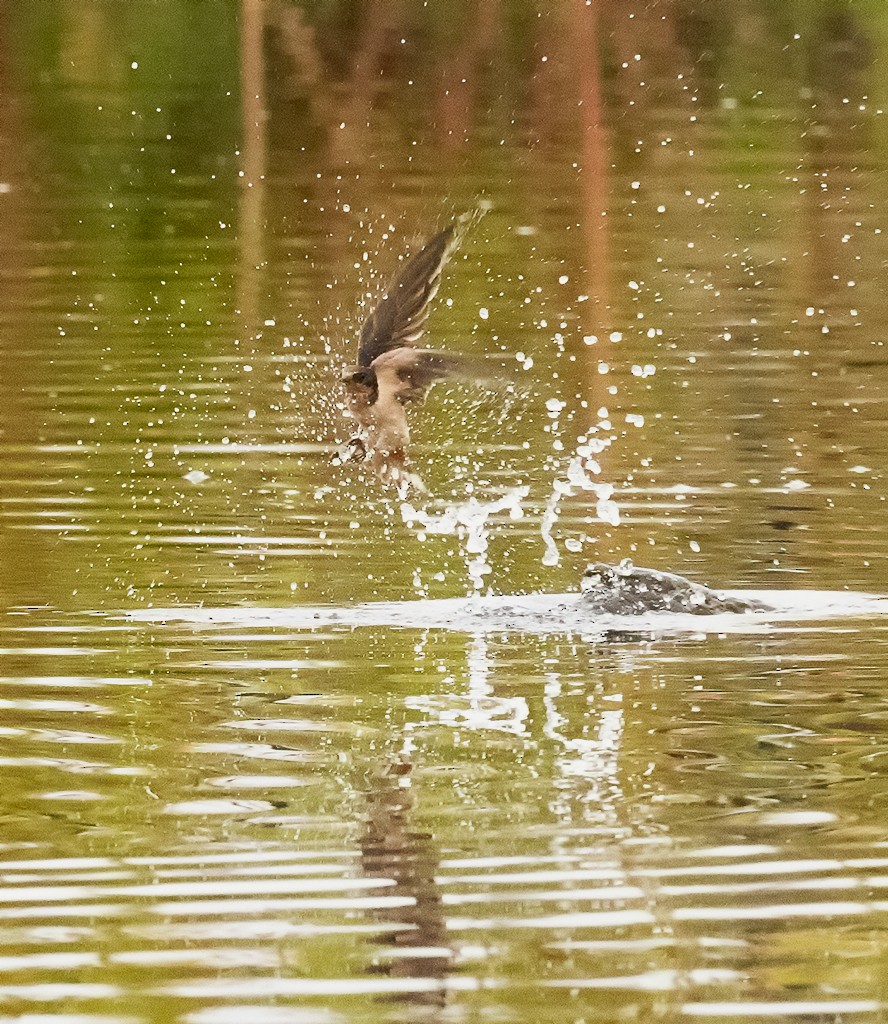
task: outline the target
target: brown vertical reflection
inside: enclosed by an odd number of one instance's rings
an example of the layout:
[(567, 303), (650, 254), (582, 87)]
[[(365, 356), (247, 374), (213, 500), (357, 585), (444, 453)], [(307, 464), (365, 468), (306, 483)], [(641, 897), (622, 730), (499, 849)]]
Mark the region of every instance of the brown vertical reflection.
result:
[(465, 34), (455, 54), (449, 55), (444, 67), (436, 124), (443, 145), (450, 149), (457, 149), (468, 143), (472, 121), (472, 113), (482, 66), (500, 32), (501, 10), (500, 0), (477, 0), (475, 20), (466, 25)]
[(574, 44), (571, 21), (573, 0), (568, 0), (567, 4), (548, 5), (536, 22), (532, 55), (533, 65), (528, 101), (534, 143), (547, 147), (556, 147), (562, 141), (565, 128), (573, 128), (573, 123), (566, 120), (565, 113), (569, 117), (574, 104), (563, 102), (571, 87), (574, 68), (573, 52)]
[[(582, 220), (585, 249), (585, 290), (589, 297), (585, 310), (585, 333), (600, 336), (609, 330), (610, 300), (608, 197), (608, 139), (603, 120), (603, 106), (601, 86), (601, 62), (599, 50), (600, 0), (574, 0), (573, 36), (575, 51), (574, 61), (578, 75), (581, 140), (580, 179)], [(593, 411), (601, 402), (601, 378), (597, 373), (598, 356), (595, 348), (583, 345), (583, 353), (587, 398)]]
[(586, 271), (590, 300), (600, 319), (609, 307), (609, 229), (607, 215), (607, 196), (608, 142), (603, 121), (601, 86), (601, 66), (599, 52), (599, 0), (575, 0), (575, 30), (576, 60), (579, 71), (581, 146), (581, 177), (583, 224), (586, 247)]
[(277, 33), (276, 39), (278, 48), (289, 58), (291, 87), (308, 100), (315, 120), (318, 124), (326, 126), (332, 122), (336, 108), (335, 96), (326, 78), (326, 71), (318, 46), (315, 30), (306, 20), (304, 11), (298, 6), (272, 0), (268, 0), (267, 23), (273, 25)]
[[(8, 4), (0, 0), (0, 239), (3, 245), (3, 259), (0, 263), (0, 294), (6, 312), (29, 304), (30, 278), (20, 263), (27, 242), (26, 169), (23, 154), (26, 147), (17, 90), (12, 81), (10, 45), (7, 37), (10, 17)], [(33, 377), (30, 371), (32, 362), (27, 346), (15, 346), (7, 328), (0, 347), (0, 442), (18, 442), (35, 441), (37, 432), (36, 425), (27, 414), (21, 401), (24, 387)]]
[(264, 259), (264, 197), (267, 154), (263, 50), (264, 0), (241, 0), (241, 83), (242, 107), (241, 191), (239, 215), (239, 245), (238, 310), (243, 333), (244, 355), (253, 355), (255, 348), (259, 299)]
[[(43, 425), (43, 414), (36, 400), (35, 387), (47, 381), (45, 342), (24, 326), (31, 321), (26, 312), (37, 306), (35, 281), (42, 280), (32, 272), (32, 218), (28, 156), (30, 128), (22, 112), (19, 88), (15, 85), (14, 50), (10, 38), (11, 4), (0, 0), (0, 243), (4, 255), (0, 261), (0, 298), (6, 322), (0, 344), (0, 498), (26, 499), (24, 504), (8, 506), (8, 511), (24, 508), (43, 509), (46, 490), (39, 485), (41, 465), (37, 448)], [(17, 523), (4, 516), (0, 521), (0, 606), (43, 604), (57, 598), (57, 579), (47, 569), (51, 556), (49, 535), (30, 526), (16, 529)]]
[(414, 765), (404, 759), (380, 765), (373, 773), (367, 797), (368, 812), (365, 830), (360, 842), (362, 871), (369, 877), (381, 877), (394, 881), (394, 886), (385, 890), (386, 895), (410, 898), (411, 905), (378, 913), (378, 919), (394, 926), (390, 933), (381, 935), (374, 940), (382, 947), (374, 972), (393, 978), (428, 979), (428, 990), (395, 995), (394, 999), (429, 1008), (442, 1007), (447, 999), (443, 982), (451, 968), (452, 952), (447, 944), (446, 924), (436, 877), (441, 857), (430, 833), (416, 832), (411, 828), (415, 797), (408, 780)]
[(386, 46), (402, 17), (404, 5), (403, 0), (374, 0), (366, 6), (360, 42), (350, 76), (347, 99), (342, 106), (342, 116), (340, 122), (329, 125), (330, 157), (333, 167), (339, 167), (363, 161), (373, 102), (381, 74)]

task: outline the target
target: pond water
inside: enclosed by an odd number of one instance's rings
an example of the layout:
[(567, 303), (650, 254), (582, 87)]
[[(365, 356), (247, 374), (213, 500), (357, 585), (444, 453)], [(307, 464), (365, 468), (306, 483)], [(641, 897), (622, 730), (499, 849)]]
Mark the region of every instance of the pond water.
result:
[[(888, 1003), (888, 616), (860, 595), (888, 593), (886, 178), (888, 170), (888, 9), (873, 0), (669, 0), (310, 3), (48, 0), (0, 7), (0, 823), (0, 1020), (48, 1024), (349, 1024), (368, 1021), (884, 1020)], [(338, 465), (334, 452), (350, 435), (337, 379), (369, 307), (402, 255), (466, 209), (486, 211), (448, 267), (428, 328), (428, 344), (507, 360), (510, 385), (438, 385), (411, 414), (413, 464), (428, 489), (399, 495), (363, 465)], [(782, 595), (782, 616), (722, 616), (714, 625), (577, 623), (553, 615), (588, 563), (626, 558), (714, 585)]]

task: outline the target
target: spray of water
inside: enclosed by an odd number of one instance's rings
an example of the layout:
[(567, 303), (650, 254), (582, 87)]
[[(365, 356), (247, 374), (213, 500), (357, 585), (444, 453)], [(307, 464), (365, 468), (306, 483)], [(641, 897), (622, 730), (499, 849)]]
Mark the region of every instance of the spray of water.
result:
[(614, 486), (594, 478), (601, 474), (601, 466), (596, 457), (610, 445), (610, 438), (598, 438), (581, 439), (574, 455), (569, 459), (563, 476), (556, 476), (552, 485), (552, 491), (541, 519), (541, 533), (545, 548), (542, 564), (549, 567), (557, 565), (560, 560), (559, 550), (553, 535), (553, 529), (557, 521), (562, 498), (571, 497), (580, 491), (592, 492), (596, 497), (595, 511), (598, 519), (613, 526), (619, 525), (620, 515), (618, 505), (612, 500)]
[(485, 577), (493, 571), (487, 559), (490, 536), (490, 518), (499, 513), (507, 511), (511, 520), (521, 519), (524, 515), (523, 502), (530, 490), (526, 485), (509, 490), (499, 498), (488, 501), (480, 501), (473, 497), (466, 502), (457, 504), (448, 504), (442, 512), (436, 513), (414, 507), (408, 500), (402, 500), (400, 508), (403, 521), (411, 529), (419, 528), (421, 532), (427, 534), (456, 536), (462, 544), (469, 578), (473, 591), (477, 594), (483, 590)]

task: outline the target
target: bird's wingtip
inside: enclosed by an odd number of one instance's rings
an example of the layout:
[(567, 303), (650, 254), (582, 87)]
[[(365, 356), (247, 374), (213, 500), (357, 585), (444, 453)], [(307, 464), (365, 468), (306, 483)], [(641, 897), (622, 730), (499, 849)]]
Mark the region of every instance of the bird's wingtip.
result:
[(478, 200), (472, 208), (465, 211), (454, 218), (453, 223), (453, 228), (455, 233), (460, 236), (475, 226), (492, 207), (492, 203), (488, 200)]

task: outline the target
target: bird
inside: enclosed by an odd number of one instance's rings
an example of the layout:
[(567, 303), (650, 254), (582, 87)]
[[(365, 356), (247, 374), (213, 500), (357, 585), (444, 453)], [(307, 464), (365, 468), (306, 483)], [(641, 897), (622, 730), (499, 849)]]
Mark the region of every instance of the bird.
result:
[(346, 412), (359, 428), (338, 456), (342, 462), (357, 458), (369, 459), (384, 480), (424, 490), (421, 480), (409, 468), (408, 450), (410, 434), (405, 405), (423, 398), (433, 383), (446, 377), (478, 378), (477, 361), (460, 354), (417, 347), (422, 338), (433, 300), (439, 291), (443, 269), (479, 213), (475, 211), (461, 215), (427, 241), (395, 275), (360, 329), (356, 364), (344, 366), (341, 376), (346, 391)]

